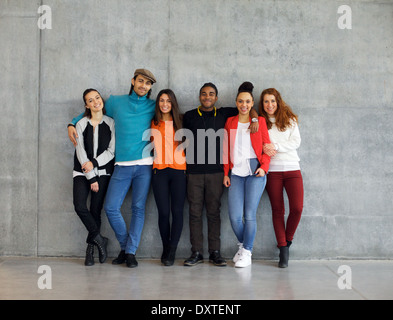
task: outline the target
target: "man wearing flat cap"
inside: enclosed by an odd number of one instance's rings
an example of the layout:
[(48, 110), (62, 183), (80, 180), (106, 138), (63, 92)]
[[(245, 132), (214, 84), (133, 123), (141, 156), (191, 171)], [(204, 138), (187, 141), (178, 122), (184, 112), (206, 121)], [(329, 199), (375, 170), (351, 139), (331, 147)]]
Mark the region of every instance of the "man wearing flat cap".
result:
[[(109, 184), (104, 208), (111, 226), (120, 245), (120, 252), (117, 258), (113, 260), (111, 264), (121, 264), (125, 261), (128, 268), (136, 267), (138, 263), (135, 256), (139, 244), (144, 223), (146, 201), (150, 186), (152, 171), (153, 158), (150, 153), (145, 154), (144, 150), (149, 142), (144, 139), (144, 133), (149, 132), (151, 123), (155, 112), (155, 101), (150, 99), (151, 89), (156, 80), (153, 74), (148, 69), (136, 69), (132, 78), (130, 91), (129, 95), (110, 96), (105, 104), (106, 114), (115, 120), (115, 137), (116, 141), (115, 150), (115, 168)], [(132, 214), (128, 230), (120, 210), (126, 195), (130, 187), (132, 188)], [(70, 140), (76, 145), (76, 132), (73, 126), (81, 119), (83, 114), (72, 120), (72, 124), (68, 130)]]
[(149, 70), (145, 69), (136, 69), (134, 73), (134, 81), (138, 75), (140, 75), (150, 80), (152, 83), (153, 85), (156, 81), (156, 80), (154, 76)]

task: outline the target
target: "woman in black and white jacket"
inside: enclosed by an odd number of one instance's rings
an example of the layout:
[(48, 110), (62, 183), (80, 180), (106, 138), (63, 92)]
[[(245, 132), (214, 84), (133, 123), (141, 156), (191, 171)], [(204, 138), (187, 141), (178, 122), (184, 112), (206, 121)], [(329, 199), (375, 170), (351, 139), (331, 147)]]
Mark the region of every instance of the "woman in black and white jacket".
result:
[[(84, 225), (88, 231), (85, 265), (89, 266), (94, 264), (94, 244), (98, 247), (100, 264), (105, 262), (107, 255), (106, 248), (108, 239), (101, 236), (100, 232), (101, 222), (101, 213), (107, 189), (114, 165), (115, 137), (115, 131), (114, 120), (105, 115), (104, 101), (98, 91), (94, 89), (87, 89), (83, 94), (83, 98), (86, 110), (83, 118), (76, 124), (76, 128), (78, 135), (74, 159), (73, 182), (73, 201), (76, 212)], [(91, 189), (91, 194), (90, 211), (87, 207), (87, 199)]]

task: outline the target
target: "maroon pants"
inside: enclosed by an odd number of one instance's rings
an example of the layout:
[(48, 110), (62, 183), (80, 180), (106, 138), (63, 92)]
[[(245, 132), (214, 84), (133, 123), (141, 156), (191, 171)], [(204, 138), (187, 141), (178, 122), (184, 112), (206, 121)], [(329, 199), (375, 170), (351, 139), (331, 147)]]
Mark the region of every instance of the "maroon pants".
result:
[[(272, 219), (278, 246), (279, 247), (287, 245), (287, 241), (292, 241), (296, 230), (300, 220), (303, 208), (303, 181), (301, 171), (276, 172), (269, 172), (267, 176), (267, 182), (266, 189), (268, 193), (272, 209)], [(284, 187), (288, 197), (289, 203), (289, 212), (286, 225), (285, 224), (285, 218), (284, 193)]]

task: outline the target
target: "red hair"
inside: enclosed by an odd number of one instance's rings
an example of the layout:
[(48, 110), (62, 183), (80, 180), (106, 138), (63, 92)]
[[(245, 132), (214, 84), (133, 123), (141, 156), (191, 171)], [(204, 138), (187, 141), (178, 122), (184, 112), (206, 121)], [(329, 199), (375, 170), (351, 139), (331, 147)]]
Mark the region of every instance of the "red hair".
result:
[(269, 118), (269, 115), (265, 111), (263, 105), (264, 96), (267, 94), (276, 96), (275, 97), (277, 105), (277, 109), (275, 113), (275, 123), (279, 131), (284, 131), (291, 126), (291, 121), (298, 122), (298, 118), (296, 114), (292, 110), (289, 105), (285, 103), (280, 94), (275, 88), (270, 88), (262, 91), (260, 98), (259, 105), (259, 115), (265, 118), (268, 130), (272, 128), (272, 123)]

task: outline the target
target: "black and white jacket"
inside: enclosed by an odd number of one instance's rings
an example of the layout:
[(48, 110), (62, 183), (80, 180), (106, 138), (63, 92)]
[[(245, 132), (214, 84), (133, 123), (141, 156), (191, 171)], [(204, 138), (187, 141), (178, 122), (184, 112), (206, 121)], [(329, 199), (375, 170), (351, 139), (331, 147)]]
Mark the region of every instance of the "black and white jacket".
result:
[[(113, 173), (114, 164), (115, 138), (115, 127), (114, 120), (108, 116), (104, 115), (100, 123), (94, 129), (88, 117), (82, 118), (76, 125), (76, 130), (78, 135), (77, 144), (74, 157), (74, 170), (73, 177), (77, 176), (84, 175), (91, 184), (97, 181), (97, 176), (110, 175)], [(83, 173), (82, 168), (82, 164), (89, 161), (93, 162), (94, 169), (87, 173)]]

